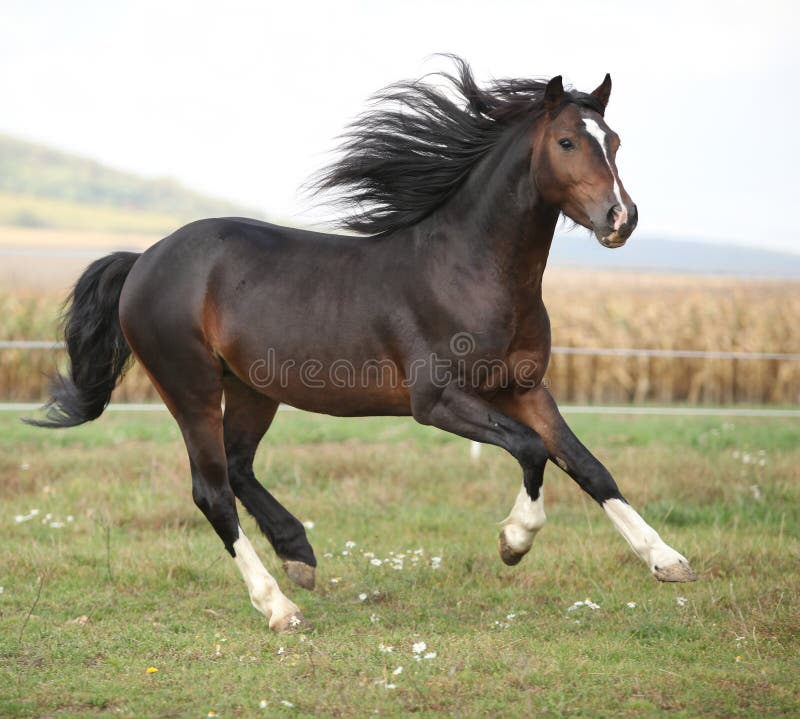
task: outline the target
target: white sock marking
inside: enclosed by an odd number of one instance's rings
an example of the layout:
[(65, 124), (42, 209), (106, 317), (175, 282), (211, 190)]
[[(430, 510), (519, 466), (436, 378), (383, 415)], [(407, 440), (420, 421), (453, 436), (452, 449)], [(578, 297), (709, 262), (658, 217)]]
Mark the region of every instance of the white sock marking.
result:
[(546, 519), (543, 502), (542, 487), (539, 491), (539, 496), (535, 501), (531, 500), (523, 483), (509, 516), (503, 522), (506, 543), (516, 554), (523, 554), (529, 551), (537, 533), (544, 526)]
[(233, 545), (235, 560), (247, 586), (251, 601), (254, 607), (268, 618), (272, 627), (288, 615), (299, 614), (297, 606), (288, 599), (281, 591), (276, 581), (269, 573), (263, 565), (251, 544), (239, 526), (239, 536)]
[(602, 151), (605, 160), (613, 179), (613, 190), (617, 205), (621, 208), (620, 213), (615, 217), (614, 228), (616, 231), (628, 220), (628, 212), (622, 200), (617, 175), (612, 166), (609, 159), (605, 143), (606, 139), (605, 133), (595, 120), (587, 117), (582, 117), (583, 121), (588, 133), (598, 142)]
[(685, 558), (661, 540), (657, 532), (645, 522), (641, 516), (629, 505), (620, 499), (611, 499), (603, 503), (603, 508), (615, 526), (637, 554), (650, 568), (651, 572), (682, 562), (689, 564)]

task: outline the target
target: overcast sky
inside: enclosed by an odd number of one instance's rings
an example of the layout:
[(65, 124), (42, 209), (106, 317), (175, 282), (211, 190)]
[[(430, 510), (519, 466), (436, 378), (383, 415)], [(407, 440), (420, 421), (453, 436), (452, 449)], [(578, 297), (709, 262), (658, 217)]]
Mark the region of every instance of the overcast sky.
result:
[(376, 88), (446, 66), (434, 53), (455, 52), (469, 60), (478, 78), (562, 75), (580, 89), (591, 90), (611, 71), (614, 86), (606, 120), (623, 138), (618, 160), (621, 177), (640, 210), (640, 233), (732, 241), (800, 252), (800, 231), (795, 219), (800, 201), (799, 12), (792, 2), (570, 2), (566, 1), (422, 2), (323, 2), (88, 1), (4, 0), (0, 6), (0, 131), (64, 148), (146, 176), (172, 176), (191, 187), (258, 208), (267, 215), (301, 223), (315, 219), (299, 186), (328, 156), (338, 134)]

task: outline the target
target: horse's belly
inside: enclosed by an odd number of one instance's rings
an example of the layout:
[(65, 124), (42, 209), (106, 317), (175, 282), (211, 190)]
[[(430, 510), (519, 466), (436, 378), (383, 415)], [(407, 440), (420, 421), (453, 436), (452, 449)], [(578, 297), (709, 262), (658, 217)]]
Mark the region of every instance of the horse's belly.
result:
[(399, 366), (391, 359), (357, 358), (343, 352), (329, 356), (316, 356), (312, 353), (297, 354), (280, 352), (277, 348), (268, 347), (262, 354), (245, 353), (235, 358), (224, 357), (230, 368), (249, 385), (269, 397), (304, 410), (342, 416), (371, 415), (405, 415), (410, 413), (410, 400), (406, 379)]
[(349, 393), (338, 389), (328, 389), (309, 392), (298, 392), (294, 390), (268, 395), (283, 403), (306, 411), (344, 417), (369, 416), (406, 416), (411, 414), (410, 402), (407, 393), (397, 392), (367, 392)]

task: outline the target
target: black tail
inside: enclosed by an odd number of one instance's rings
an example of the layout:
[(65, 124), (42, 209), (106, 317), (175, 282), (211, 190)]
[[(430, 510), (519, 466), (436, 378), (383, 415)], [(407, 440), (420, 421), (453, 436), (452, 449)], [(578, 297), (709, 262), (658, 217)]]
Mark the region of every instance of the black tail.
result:
[(113, 390), (127, 367), (132, 352), (123, 335), (119, 320), (119, 300), (123, 285), (139, 254), (128, 252), (116, 252), (93, 262), (79, 279), (75, 286), (63, 316), (64, 337), (70, 361), (69, 375), (57, 375), (53, 383), (52, 396), (46, 406), (47, 414), (44, 420), (25, 419), (28, 424), (44, 427), (72, 427), (97, 418), (107, 406)]

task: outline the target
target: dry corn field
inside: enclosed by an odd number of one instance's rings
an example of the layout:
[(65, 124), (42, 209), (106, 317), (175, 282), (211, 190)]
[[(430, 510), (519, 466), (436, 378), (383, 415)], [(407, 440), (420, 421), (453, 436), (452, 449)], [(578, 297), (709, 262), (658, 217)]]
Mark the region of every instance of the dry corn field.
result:
[[(555, 268), (545, 274), (545, 298), (551, 316), (553, 345), (563, 346), (800, 353), (800, 334), (796, 325), (800, 312), (800, 286), (797, 282), (566, 270)], [(559, 401), (603, 403), (608, 402), (771, 403), (786, 404), (800, 401), (800, 362), (787, 360), (699, 359), (553, 355), (546, 380)], [(25, 339), (48, 340), (57, 338), (57, 317), (64, 293), (28, 288), (0, 291), (0, 339)], [(37, 401), (45, 398), (47, 381), (43, 377), (64, 360), (64, 352), (1, 349), (0, 354), (0, 401)], [(114, 396), (117, 401), (144, 401), (156, 399), (155, 392), (141, 369), (134, 366)]]

